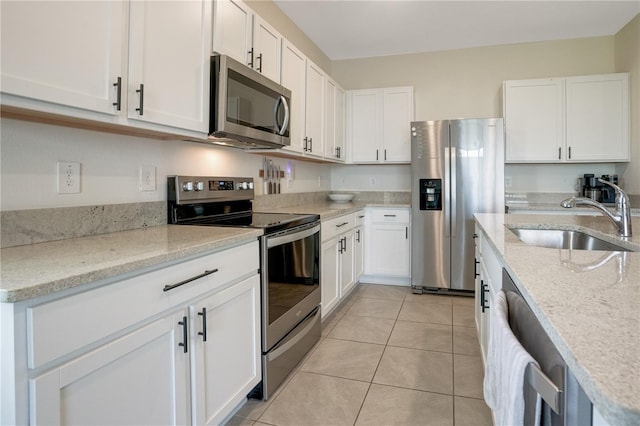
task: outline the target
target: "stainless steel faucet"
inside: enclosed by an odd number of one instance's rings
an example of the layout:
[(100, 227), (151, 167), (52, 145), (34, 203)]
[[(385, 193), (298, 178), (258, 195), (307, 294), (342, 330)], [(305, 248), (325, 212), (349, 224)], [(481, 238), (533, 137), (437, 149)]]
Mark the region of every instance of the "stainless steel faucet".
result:
[(600, 203), (591, 199), (583, 197), (573, 197), (566, 199), (561, 202), (561, 206), (565, 208), (571, 208), (578, 205), (590, 207), (598, 210), (611, 220), (616, 227), (618, 235), (625, 237), (632, 237), (631, 214), (631, 208), (628, 196), (620, 187), (608, 181), (598, 178), (598, 182), (611, 186), (615, 191), (615, 210), (612, 214), (606, 207)]

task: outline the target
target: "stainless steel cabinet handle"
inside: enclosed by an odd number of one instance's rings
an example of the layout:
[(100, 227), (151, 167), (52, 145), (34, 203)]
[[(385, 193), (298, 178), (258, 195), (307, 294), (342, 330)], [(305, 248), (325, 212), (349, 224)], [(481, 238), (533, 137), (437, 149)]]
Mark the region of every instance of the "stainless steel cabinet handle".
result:
[(484, 311), (484, 294), (485, 296), (484, 289), (484, 285), (483, 280), (481, 280), (480, 291), (480, 306), (482, 310), (483, 313)]
[(558, 150), (558, 158), (560, 161), (561, 157), (561, 147), (559, 147)]
[(387, 151), (388, 150), (384, 149), (384, 159), (386, 162), (387, 158)]
[(144, 115), (143, 114), (144, 108), (144, 85), (140, 83), (138, 91), (137, 89), (135, 93), (139, 93), (140, 97), (139, 98), (139, 108), (136, 108), (136, 111), (138, 111), (140, 116)]
[(309, 140), (309, 144), (310, 146), (309, 151), (312, 152), (313, 152), (313, 146), (312, 144), (313, 140), (310, 136)]
[(343, 237), (343, 249), (345, 253), (348, 249), (347, 248), (347, 238), (345, 237)]
[(197, 334), (203, 336), (203, 342), (207, 342), (207, 331), (206, 326), (207, 328), (206, 319), (206, 307), (203, 307), (201, 311), (197, 313), (199, 314), (197, 315), (202, 316), (202, 331)]
[(360, 239), (360, 230), (358, 230), (360, 229), (356, 230), (356, 241), (358, 242), (362, 241)]
[(571, 147), (568, 147), (568, 158), (570, 159), (572, 158)]
[(396, 217), (396, 214), (385, 214), (384, 217)]
[(485, 309), (489, 309), (489, 306), (486, 305), (487, 299), (485, 295), (485, 293), (488, 293), (489, 291), (488, 286), (483, 284), (482, 283), (481, 289), (482, 287), (482, 295), (481, 300), (482, 306), (481, 306), (483, 314), (485, 311)]
[(405, 239), (408, 239), (408, 227), (405, 227)]
[(182, 326), (183, 332), (183, 342), (177, 344), (182, 347), (183, 347), (183, 352), (186, 353), (188, 352), (188, 326), (187, 317), (185, 316), (184, 315), (182, 320), (177, 323)]
[(261, 52), (256, 59), (259, 60), (259, 65), (257, 66), (257, 70), (258, 72), (262, 72), (262, 58), (263, 56)]
[(203, 272), (205, 273), (200, 274), (175, 284), (167, 285), (164, 286), (163, 291), (166, 292), (173, 289), (191, 282), (209, 275), (218, 272), (217, 268), (213, 270), (207, 270)]
[(346, 222), (336, 225), (336, 229), (337, 228), (344, 226), (348, 224), (348, 222)]
[(303, 142), (304, 140), (304, 144), (303, 149), (305, 152), (308, 151), (308, 137), (304, 137)]
[(376, 149), (376, 161), (380, 160), (379, 159), (379, 151), (380, 150)]
[(474, 278), (478, 277), (480, 275), (477, 271), (477, 266), (480, 262), (476, 259), (474, 259)]
[(122, 81), (121, 77), (117, 77), (117, 82), (112, 85), (116, 88), (116, 101), (111, 105), (115, 106), (117, 111), (121, 111), (121, 97), (122, 85)]

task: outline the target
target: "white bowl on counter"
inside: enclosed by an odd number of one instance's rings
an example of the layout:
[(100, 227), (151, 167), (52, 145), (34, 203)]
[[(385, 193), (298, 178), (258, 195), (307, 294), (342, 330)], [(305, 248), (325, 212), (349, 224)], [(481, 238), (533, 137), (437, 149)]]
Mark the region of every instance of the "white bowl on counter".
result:
[(340, 202), (345, 203), (350, 202), (354, 198), (355, 194), (347, 193), (329, 193), (328, 195), (329, 199), (335, 202)]

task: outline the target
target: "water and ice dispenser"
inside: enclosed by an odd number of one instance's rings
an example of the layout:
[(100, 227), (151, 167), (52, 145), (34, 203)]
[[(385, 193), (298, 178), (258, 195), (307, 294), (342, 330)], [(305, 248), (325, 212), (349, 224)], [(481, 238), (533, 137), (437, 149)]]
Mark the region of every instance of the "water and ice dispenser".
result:
[(420, 210), (442, 210), (442, 179), (419, 179)]

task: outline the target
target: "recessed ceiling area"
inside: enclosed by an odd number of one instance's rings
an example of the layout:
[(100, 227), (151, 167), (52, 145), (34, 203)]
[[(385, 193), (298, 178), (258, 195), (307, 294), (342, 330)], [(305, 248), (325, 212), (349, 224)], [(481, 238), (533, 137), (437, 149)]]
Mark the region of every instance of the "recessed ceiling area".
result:
[(341, 0), (274, 0), (278, 7), (332, 60), (337, 60), (457, 49), (486, 46), (612, 35), (616, 33), (640, 12), (640, 0), (614, 1), (434, 1), (418, 0), (414, 1), (396, 0), (361, 1)]

